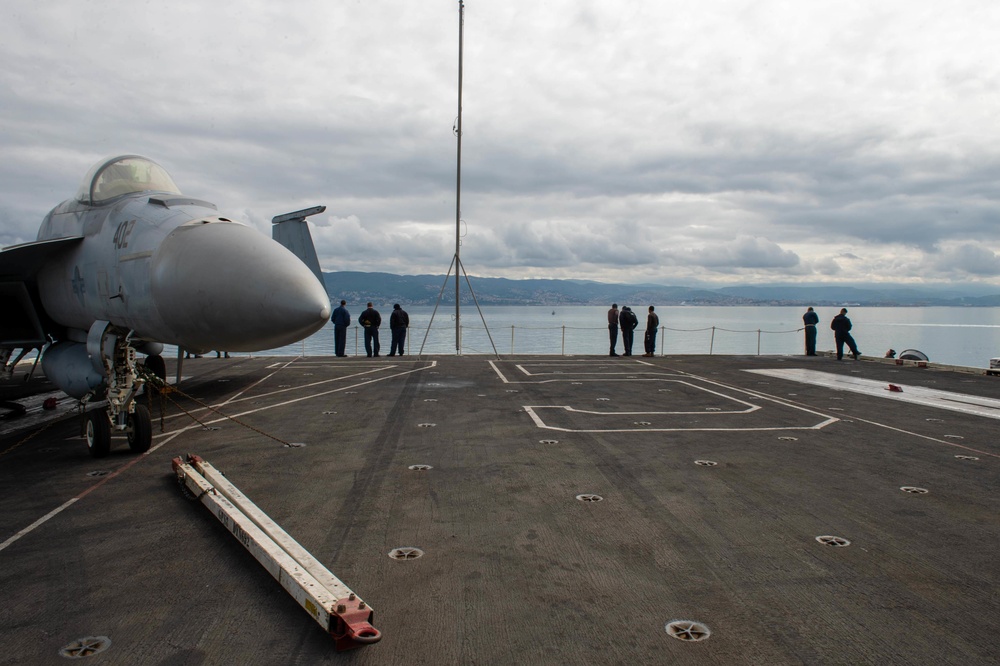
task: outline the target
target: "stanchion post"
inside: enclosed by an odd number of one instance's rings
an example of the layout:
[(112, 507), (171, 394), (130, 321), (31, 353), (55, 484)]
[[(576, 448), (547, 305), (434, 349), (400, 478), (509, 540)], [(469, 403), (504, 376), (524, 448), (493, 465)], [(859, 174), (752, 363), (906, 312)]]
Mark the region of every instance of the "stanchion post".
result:
[(710, 341), (710, 350), (709, 354), (711, 355), (713, 354), (714, 346), (715, 326), (712, 326), (712, 329)]

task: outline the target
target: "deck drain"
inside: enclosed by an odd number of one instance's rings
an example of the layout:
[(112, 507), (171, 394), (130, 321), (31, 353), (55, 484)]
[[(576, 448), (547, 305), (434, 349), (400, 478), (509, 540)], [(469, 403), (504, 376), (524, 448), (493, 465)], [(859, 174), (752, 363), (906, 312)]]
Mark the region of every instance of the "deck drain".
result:
[(706, 460), (695, 460), (694, 463), (700, 466), (707, 466), (709, 467), (718, 465), (718, 463), (714, 461)]
[(558, 444), (558, 440), (548, 439), (544, 439), (539, 441), (540, 444), (549, 445), (554, 444)]
[(108, 470), (97, 470), (86, 473), (88, 477), (101, 477), (109, 475), (111, 472)]
[(835, 407), (829, 407), (828, 409), (831, 411), (844, 411), (843, 408)]
[(977, 461), (979, 460), (979, 458), (975, 456), (963, 455), (956, 455), (955, 458), (962, 460)]
[(943, 419), (933, 418), (927, 418), (925, 419), (927, 422), (942, 423), (945, 421)]
[(409, 470), (416, 471), (425, 471), (433, 469), (432, 465), (420, 464), (416, 464), (408, 467)]
[(824, 536), (817, 536), (816, 540), (823, 544), (836, 547), (845, 547), (851, 544), (850, 540), (835, 536), (826, 535)]
[(581, 385), (584, 383), (582, 382), (571, 382), (571, 385)]
[(671, 389), (663, 388), (657, 390), (659, 391), (657, 392), (671, 392), (673, 391)]
[(602, 397), (598, 398), (595, 399), (598, 401), (610, 401), (610, 398)]
[(217, 426), (206, 426), (202, 428), (202, 431), (217, 431), (221, 430), (221, 428)]
[(950, 439), (954, 439), (959, 440), (964, 438), (963, 436), (957, 435), (946, 434), (945, 436), (944, 434), (944, 438)]
[(506, 390), (506, 393), (518, 393), (519, 391), (515, 389), (510, 389)]
[(396, 560), (408, 560), (417, 559), (423, 556), (424, 553), (421, 549), (413, 547), (400, 547), (392, 550), (388, 553), (389, 557)]
[(327, 410), (329, 411), (323, 411), (322, 414), (325, 415), (334, 415), (338, 413), (335, 411), (331, 411)]
[(423, 428), (431, 428), (436, 426), (436, 424), (434, 423), (422, 423), (418, 424), (418, 427)]
[(88, 657), (104, 651), (111, 645), (111, 639), (105, 636), (89, 636), (74, 641), (61, 648), (59, 651), (60, 656), (73, 659)]
[(926, 489), (917, 487), (908, 486), (899, 487), (901, 491), (913, 494), (926, 494), (930, 492)]
[(793, 436), (781, 436), (777, 438), (781, 441), (798, 441), (798, 438)]
[(441, 386), (441, 383), (435, 382), (431, 382), (427, 383), (427, 386)]
[(228, 382), (231, 380), (227, 379), (218, 379), (217, 382), (222, 383)]
[(313, 373), (303, 373), (303, 376), (312, 376), (315, 374)]
[(347, 391), (346, 390), (345, 395), (352, 395), (357, 394), (357, 391)]
[(683, 620), (675, 620), (668, 623), (665, 628), (668, 635), (679, 640), (694, 642), (708, 639), (711, 634), (710, 629), (705, 625), (698, 622)]
[(283, 445), (286, 448), (302, 448), (306, 447), (306, 443), (287, 443)]
[(424, 402), (436, 402), (439, 400), (435, 399), (424, 399)]
[(278, 385), (278, 388), (289, 388), (292, 386), (288, 384), (281, 384), (283, 385)]
[(634, 425), (641, 426), (648, 426), (652, 425), (651, 422), (645, 421), (638, 421), (634, 422)]
[(707, 406), (706, 411), (714, 412), (718, 412), (721, 411), (721, 408), (715, 407), (708, 407)]
[(602, 496), (594, 494), (581, 494), (576, 496), (576, 499), (583, 502), (598, 502), (604, 499)]
[(627, 376), (628, 379), (637, 379), (637, 376)]

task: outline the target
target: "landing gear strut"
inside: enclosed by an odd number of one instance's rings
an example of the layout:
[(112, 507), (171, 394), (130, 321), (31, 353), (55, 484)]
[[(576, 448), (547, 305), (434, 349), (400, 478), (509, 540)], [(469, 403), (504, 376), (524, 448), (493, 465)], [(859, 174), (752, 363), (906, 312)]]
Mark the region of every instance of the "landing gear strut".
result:
[(88, 448), (93, 457), (98, 458), (108, 455), (111, 447), (111, 434), (113, 430), (126, 433), (130, 448), (133, 452), (142, 453), (150, 449), (152, 438), (152, 425), (148, 407), (136, 403), (135, 397), (145, 381), (136, 370), (136, 351), (131, 342), (131, 332), (111, 325), (107, 322), (95, 322), (88, 335), (87, 348), (92, 362), (105, 378), (105, 382), (94, 397), (107, 399), (106, 409), (95, 409), (88, 413), (86, 432)]

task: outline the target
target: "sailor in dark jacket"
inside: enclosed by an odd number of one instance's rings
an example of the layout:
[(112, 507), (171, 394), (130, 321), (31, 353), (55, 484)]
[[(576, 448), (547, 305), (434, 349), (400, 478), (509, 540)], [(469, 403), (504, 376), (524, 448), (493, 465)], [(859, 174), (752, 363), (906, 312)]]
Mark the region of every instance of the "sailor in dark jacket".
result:
[(648, 309), (647, 323), (644, 340), (645, 352), (644, 357), (651, 357), (655, 356), (655, 344), (657, 332), (659, 325), (659, 319), (654, 310), (654, 306), (650, 305)]
[(607, 313), (610, 342), (610, 351), (609, 356), (618, 356), (615, 350), (618, 336), (619, 316), (619, 311), (616, 302)]
[(802, 318), (804, 323), (805, 339), (805, 352), (807, 356), (816, 356), (816, 352), (817, 330), (816, 325), (819, 321), (819, 317), (812, 307), (808, 307), (807, 311)]
[(831, 323), (831, 328), (835, 333), (837, 360), (842, 360), (843, 354), (843, 347), (846, 342), (855, 360), (860, 356), (856, 343), (850, 333), (852, 326), (850, 319), (846, 316), (847, 308), (842, 308), (839, 314), (835, 316)]
[(351, 322), (350, 314), (346, 307), (346, 300), (340, 300), (340, 306), (335, 309), (331, 319), (334, 326), (335, 334), (335, 352), (336, 356), (341, 357), (346, 356), (346, 341), (347, 329)]
[(409, 318), (407, 313), (401, 307), (398, 303), (393, 306), (394, 308), (389, 321), (391, 333), (391, 343), (389, 356), (393, 356), (397, 354), (401, 356), (404, 354), (404, 350), (406, 334), (409, 323)]
[(378, 333), (378, 329), (381, 323), (381, 317), (378, 311), (374, 309), (371, 302), (368, 302), (366, 310), (358, 317), (358, 322), (364, 329), (364, 341), (366, 352), (368, 357), (378, 357), (380, 348)]
[(634, 312), (627, 306), (623, 306), (620, 312), (619, 321), (624, 349), (624, 355), (628, 356), (632, 355), (632, 351), (634, 338), (634, 331), (638, 324), (638, 319)]

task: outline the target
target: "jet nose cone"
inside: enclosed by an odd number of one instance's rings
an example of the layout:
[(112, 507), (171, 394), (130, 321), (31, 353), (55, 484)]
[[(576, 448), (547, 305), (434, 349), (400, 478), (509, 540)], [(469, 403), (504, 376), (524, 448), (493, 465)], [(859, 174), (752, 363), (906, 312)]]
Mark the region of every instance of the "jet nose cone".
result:
[(156, 251), (151, 266), (151, 284), (154, 301), (164, 322), (176, 339), (167, 341), (190, 349), (238, 351), (258, 351), (287, 345), (307, 337), (323, 327), (331, 315), (330, 301), (324, 287), (304, 264), (288, 250), (255, 230), (237, 223), (222, 221), (188, 223), (171, 232)]

